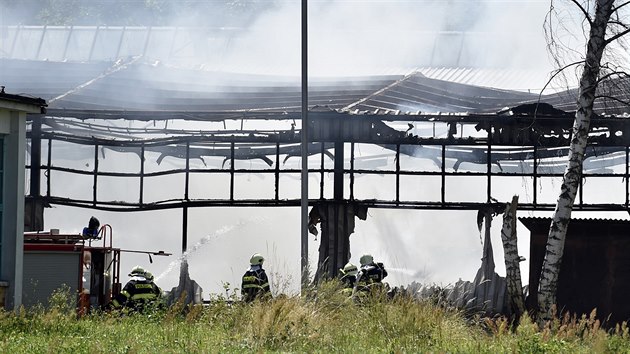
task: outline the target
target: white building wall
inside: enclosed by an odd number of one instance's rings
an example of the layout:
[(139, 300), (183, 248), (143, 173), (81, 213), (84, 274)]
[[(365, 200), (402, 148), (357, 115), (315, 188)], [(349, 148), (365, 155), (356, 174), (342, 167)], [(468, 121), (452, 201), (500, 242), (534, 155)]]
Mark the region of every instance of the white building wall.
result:
[(0, 217), (0, 305), (4, 303), (4, 308), (8, 310), (17, 310), (22, 304), (23, 265), (24, 206), (25, 202), (25, 162), (26, 140), (26, 113), (41, 113), (46, 103), (41, 99), (34, 100), (29, 97), (5, 94), (3, 89), (0, 96), (0, 141), (3, 145), (1, 197), (2, 212)]
[(8, 127), (8, 134), (4, 134), (4, 155), (3, 194), (3, 206), (0, 251), (0, 280), (8, 283), (5, 295), (5, 309), (16, 309), (21, 305), (22, 291), (23, 240), (24, 208), (24, 175), (26, 140), (26, 113), (22, 112), (5, 110), (0, 112), (0, 127)]

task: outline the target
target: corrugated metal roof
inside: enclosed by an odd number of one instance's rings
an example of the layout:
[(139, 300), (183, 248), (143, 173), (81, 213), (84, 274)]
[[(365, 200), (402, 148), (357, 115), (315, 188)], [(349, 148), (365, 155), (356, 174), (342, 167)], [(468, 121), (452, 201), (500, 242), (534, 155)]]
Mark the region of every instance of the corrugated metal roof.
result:
[(347, 108), (355, 108), (363, 110), (381, 109), (411, 111), (434, 111), (463, 112), (470, 111), (479, 112), (490, 111), (495, 112), (504, 107), (516, 104), (514, 103), (534, 100), (538, 96), (531, 94), (469, 85), (428, 78), (417, 71), (402, 78), (396, 82), (376, 93), (358, 104)]
[[(602, 230), (601, 227), (610, 227), (617, 232), (623, 232), (630, 236), (630, 220), (624, 219), (592, 218), (572, 218), (569, 224), (568, 232), (572, 234), (590, 234), (595, 227), (602, 232), (610, 232), (610, 230)], [(548, 217), (519, 217), (519, 219), (523, 225), (527, 227), (531, 232), (540, 233), (544, 233), (548, 232), (552, 218)]]
[[(75, 89), (98, 76), (102, 77), (59, 101), (52, 103), (52, 107), (108, 109), (206, 110), (260, 109), (299, 110), (301, 106), (299, 72), (293, 72), (279, 61), (259, 60), (230, 60), (226, 56), (247, 33), (244, 29), (230, 28), (53, 26), (4, 26), (0, 35), (0, 79), (13, 92), (20, 92), (51, 99)], [(433, 52), (419, 57), (415, 63), (375, 67), (370, 75), (341, 77), (309, 77), (309, 100), (312, 105), (328, 106), (335, 109), (351, 108), (363, 111), (408, 112), (494, 112), (504, 107), (538, 100), (537, 92), (546, 84), (549, 74), (546, 68), (505, 68), (497, 63), (492, 67), (481, 67), (476, 61), (488, 42), (511, 39), (496, 33), (422, 31), (417, 34), (432, 44)], [(622, 114), (629, 111), (625, 98), (630, 96), (629, 84), (608, 86), (622, 101), (607, 99), (596, 102), (598, 113)], [(568, 112), (575, 109), (575, 89), (543, 96), (542, 100)], [(446, 44), (463, 46), (446, 51), (460, 54), (448, 56), (437, 55)], [(119, 63), (127, 65), (126, 69), (106, 74)], [(463, 37), (477, 44), (474, 51), (466, 46), (471, 45)], [(501, 46), (494, 42), (488, 52)], [(125, 64), (133, 60), (133, 65)], [(624, 83), (630, 80), (617, 80)]]
[[(630, 219), (622, 219), (602, 218), (572, 218), (571, 221), (590, 222), (602, 222), (602, 221), (606, 222), (625, 223), (630, 224)], [(517, 219), (524, 221), (547, 221), (551, 222), (552, 218), (550, 217), (520, 217)]]
[(540, 92), (549, 77), (549, 73), (543, 70), (491, 68), (451, 67), (435, 68), (429, 67), (427, 68), (418, 68), (417, 71), (428, 78), (475, 86), (526, 92)]
[[(90, 26), (6, 26), (1, 29), (0, 58), (34, 61), (79, 62), (113, 62), (140, 55), (147, 63), (159, 62), (165, 65), (191, 69), (208, 70), (231, 73), (267, 74), (300, 76), (299, 62), (289, 65), (272, 57), (256, 58), (249, 55), (234, 55), (238, 48), (249, 48), (252, 34), (245, 28), (154, 27)], [(385, 64), (371, 63), (369, 75), (403, 75), (415, 70), (430, 78), (477, 86), (536, 92), (544, 86), (549, 75), (547, 68), (541, 69), (536, 68), (524, 69), (507, 68), (503, 62), (504, 50), (519, 45), (503, 33), (446, 31), (414, 31), (414, 46), (423, 46), (415, 51), (413, 62), (405, 58), (398, 60), (387, 60)], [(351, 63), (342, 69), (312, 59), (309, 70), (314, 71), (335, 72), (354, 75), (369, 69)]]
[[(186, 69), (144, 63), (135, 58), (113, 62), (59, 62), (31, 60), (0, 59), (0, 75), (2, 82), (12, 92), (25, 93), (47, 99), (51, 108), (86, 109), (208, 111), (257, 110), (296, 111), (301, 109), (301, 88), (299, 78), (267, 75), (232, 74), (222, 72)], [(426, 113), (447, 112), (495, 113), (504, 108), (538, 101), (538, 94), (478, 86), (428, 77), (421, 71), (413, 71), (405, 75), (393, 75), (329, 78), (314, 78), (309, 81), (309, 105), (358, 112), (396, 113), (403, 112), (421, 112)], [(565, 110), (575, 110), (574, 90), (565, 93), (542, 96), (540, 100)], [(630, 111), (626, 103), (609, 100), (597, 104), (598, 113), (620, 114)], [(475, 70), (461, 71), (438, 70), (425, 72), (432, 76), (465, 81)], [(618, 89), (619, 95), (628, 95), (625, 91)]]
[(5, 93), (3, 86), (0, 92), (0, 100), (4, 101), (8, 101), (18, 103), (37, 106), (41, 107), (42, 109), (47, 106), (46, 102), (43, 99), (35, 97), (30, 97), (12, 94)]

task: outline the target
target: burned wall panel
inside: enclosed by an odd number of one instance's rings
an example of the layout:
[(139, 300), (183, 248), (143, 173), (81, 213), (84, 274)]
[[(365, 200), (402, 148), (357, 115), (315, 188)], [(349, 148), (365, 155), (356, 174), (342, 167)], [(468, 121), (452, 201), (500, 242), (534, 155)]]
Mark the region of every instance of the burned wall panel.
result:
[[(627, 256), (630, 252), (630, 222), (626, 220), (592, 219), (572, 219), (569, 225), (558, 283), (557, 304), (560, 311), (579, 315), (590, 314), (593, 309), (597, 309), (597, 317), (609, 324), (630, 320), (630, 304), (627, 300), (630, 296), (630, 261)], [(545, 252), (546, 242), (551, 219), (547, 218), (520, 218), (521, 222), (531, 231), (529, 295), (527, 302), (528, 309), (535, 311), (538, 284)]]

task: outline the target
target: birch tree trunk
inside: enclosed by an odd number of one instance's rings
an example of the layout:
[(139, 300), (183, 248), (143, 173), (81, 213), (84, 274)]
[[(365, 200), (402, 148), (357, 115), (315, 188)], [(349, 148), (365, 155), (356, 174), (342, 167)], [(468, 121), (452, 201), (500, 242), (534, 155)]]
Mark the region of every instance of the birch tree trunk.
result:
[(516, 209), (518, 201), (518, 196), (514, 196), (511, 203), (507, 203), (503, 218), (503, 225), (501, 234), (504, 250), (508, 299), (508, 307), (513, 315), (514, 325), (517, 325), (521, 316), (525, 311), (524, 299), (521, 275), (520, 270), (520, 257), (518, 253), (516, 230)]
[(591, 25), (584, 68), (580, 81), (578, 96), (577, 109), (573, 126), (567, 166), (564, 173), (563, 181), (550, 227), (544, 260), (539, 281), (538, 298), (538, 323), (541, 327), (552, 318), (552, 313), (556, 300), (557, 285), (564, 248), (566, 233), (571, 216), (572, 209), (580, 182), (584, 157), (597, 85), (601, 59), (607, 43), (605, 37), (607, 26), (612, 13), (614, 0), (596, 0), (595, 15)]

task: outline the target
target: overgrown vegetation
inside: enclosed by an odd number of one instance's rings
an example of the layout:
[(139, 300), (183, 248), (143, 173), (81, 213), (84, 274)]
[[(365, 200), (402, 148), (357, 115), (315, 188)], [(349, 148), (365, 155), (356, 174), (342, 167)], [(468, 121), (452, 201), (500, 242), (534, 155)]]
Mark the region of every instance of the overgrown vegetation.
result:
[(94, 313), (79, 320), (67, 301), (67, 294), (62, 291), (54, 295), (48, 307), (20, 311), (18, 314), (5, 312), (0, 314), (0, 352), (8, 353), (71, 352), (81, 353), (242, 352), (458, 352), (492, 353), (507, 352), (548, 353), (560, 352), (583, 353), (630, 352), (630, 340), (627, 325), (623, 325), (611, 330), (603, 330), (593, 315), (579, 319), (567, 318), (553, 322), (542, 331), (525, 315), (516, 331), (512, 331), (507, 320), (470, 318), (454, 310), (402, 296), (389, 301), (383, 297), (375, 297), (358, 303), (342, 296), (336, 283), (328, 283), (304, 297), (279, 297), (269, 302), (242, 304), (225, 297), (214, 298), (208, 306), (187, 307), (177, 304), (166, 310), (146, 314)]

